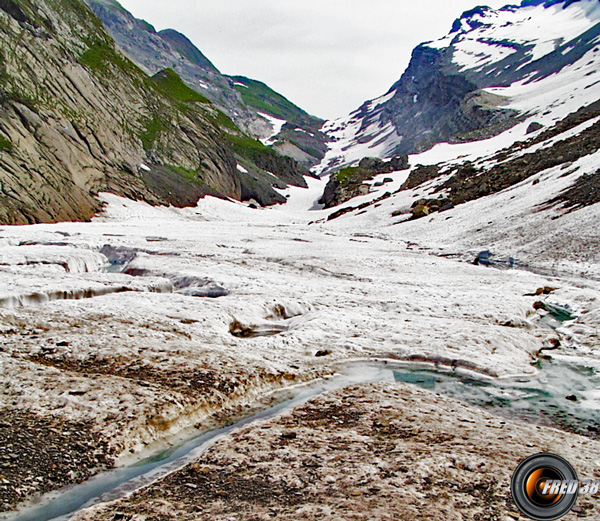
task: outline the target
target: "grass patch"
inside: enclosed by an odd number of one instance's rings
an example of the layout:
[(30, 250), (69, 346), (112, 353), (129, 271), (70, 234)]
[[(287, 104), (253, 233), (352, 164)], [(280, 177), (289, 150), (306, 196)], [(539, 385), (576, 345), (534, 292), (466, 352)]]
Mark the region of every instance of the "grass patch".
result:
[(205, 183), (201, 177), (198, 170), (189, 170), (182, 167), (168, 164), (169, 165), (164, 165), (176, 173), (180, 177), (192, 183), (200, 185), (204, 185)]
[(217, 116), (209, 116), (210, 121), (217, 126), (221, 128), (225, 128), (236, 131), (239, 131), (239, 128), (237, 126), (226, 114), (219, 110), (217, 110)]
[(80, 56), (78, 62), (82, 65), (88, 68), (96, 71), (99, 70), (104, 71), (106, 68), (108, 46), (100, 44), (93, 44), (84, 54)]
[(139, 136), (145, 150), (150, 150), (160, 134), (168, 130), (166, 126), (158, 114), (154, 114), (151, 118), (146, 119), (142, 121), (143, 129)]
[(119, 53), (111, 42), (99, 40), (88, 44), (89, 49), (79, 57), (78, 62), (79, 63), (93, 72), (105, 75), (111, 72), (111, 68), (114, 67), (134, 75), (138, 79), (146, 76), (144, 72), (128, 59), (124, 57)]
[(355, 174), (359, 171), (359, 167), (346, 167), (339, 170), (335, 175), (337, 180), (341, 185), (345, 185), (349, 183), (353, 176)]
[(0, 152), (10, 152), (13, 150), (13, 146), (12, 142), (8, 139), (0, 135)]
[(234, 152), (246, 158), (251, 159), (267, 154), (278, 155), (276, 152), (259, 141), (248, 136), (238, 136), (228, 135), (226, 136), (232, 145)]
[(239, 85), (234, 86), (240, 94), (244, 102), (258, 110), (269, 114), (297, 125), (301, 125), (316, 121), (316, 118), (313, 118), (286, 98), (275, 91), (262, 82), (239, 76), (232, 76), (233, 81), (246, 85), (246, 88)]
[(34, 112), (36, 112), (38, 108), (38, 102), (34, 99), (26, 94), (19, 92), (15, 91), (7, 92), (3, 92), (0, 86), (0, 105), (4, 104), (11, 101), (21, 104), (25, 106)]
[(152, 77), (152, 82), (157, 88), (160, 91), (168, 97), (177, 101), (185, 103), (193, 102), (206, 103), (210, 103), (210, 101), (204, 96), (187, 86), (176, 72), (171, 69), (165, 69)]

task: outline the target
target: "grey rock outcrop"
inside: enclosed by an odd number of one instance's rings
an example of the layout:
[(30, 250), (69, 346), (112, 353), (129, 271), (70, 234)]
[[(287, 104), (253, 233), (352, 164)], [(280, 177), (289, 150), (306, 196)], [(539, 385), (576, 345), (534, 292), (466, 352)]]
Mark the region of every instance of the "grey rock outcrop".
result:
[[(330, 208), (345, 202), (359, 195), (364, 195), (369, 192), (370, 186), (364, 182), (371, 180), (377, 175), (389, 173), (396, 171), (405, 170), (409, 167), (409, 160), (407, 155), (393, 157), (387, 161), (376, 158), (367, 157), (362, 159), (357, 167), (346, 167), (332, 174), (325, 188), (324, 193), (319, 202), (326, 208)], [(386, 180), (383, 180), (379, 186), (385, 184)]]
[[(284, 201), (272, 186), (283, 183), (252, 163), (251, 151), (260, 144), (243, 135), (236, 126), (205, 97), (188, 88), (174, 71), (167, 69), (150, 78), (121, 53), (87, 4), (79, 0), (63, 3), (59, 9), (49, 0), (35, 2), (6, 0), (0, 6), (0, 202), (0, 224), (17, 224), (90, 219), (101, 207), (96, 194), (106, 191), (155, 204), (192, 205), (203, 195), (210, 194), (241, 199), (244, 195), (271, 203)], [(248, 163), (248, 173), (236, 167), (241, 160)]]

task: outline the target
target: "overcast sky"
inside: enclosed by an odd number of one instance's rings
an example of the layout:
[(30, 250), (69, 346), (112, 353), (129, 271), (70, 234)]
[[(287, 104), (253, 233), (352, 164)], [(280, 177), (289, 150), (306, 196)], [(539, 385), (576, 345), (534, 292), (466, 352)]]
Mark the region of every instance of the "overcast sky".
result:
[(120, 0), (121, 4), (139, 18), (144, 18), (158, 29), (173, 28), (187, 35), (222, 73), (243, 75), (263, 81), (308, 112), (327, 119), (345, 115), (357, 108), (365, 101), (384, 94), (399, 77), (408, 64), (412, 50), (418, 43), (442, 37), (450, 30), (452, 22), (464, 11), (482, 3), (498, 8), (510, 2), (503, 0), (397, 0)]

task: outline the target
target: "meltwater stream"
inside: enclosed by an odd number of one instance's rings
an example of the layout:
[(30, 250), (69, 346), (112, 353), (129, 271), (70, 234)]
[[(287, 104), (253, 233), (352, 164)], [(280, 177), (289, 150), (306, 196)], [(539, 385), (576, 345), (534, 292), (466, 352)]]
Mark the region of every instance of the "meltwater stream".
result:
[(66, 519), (82, 508), (119, 498), (184, 465), (195, 458), (217, 440), (234, 429), (258, 420), (274, 417), (322, 393), (360, 383), (398, 381), (417, 385), (454, 398), (466, 404), (482, 407), (491, 412), (509, 418), (559, 427), (568, 430), (598, 437), (600, 430), (600, 412), (596, 401), (600, 387), (600, 375), (595, 369), (566, 363), (544, 360), (539, 372), (531, 376), (500, 379), (480, 378), (475, 375), (448, 371), (423, 365), (379, 362), (363, 362), (346, 365), (341, 375), (279, 392), (274, 405), (259, 411), (236, 423), (203, 433), (177, 446), (152, 455), (132, 466), (104, 472), (84, 483), (61, 491), (18, 513), (1, 517), (11, 521), (46, 521), (56, 519)]

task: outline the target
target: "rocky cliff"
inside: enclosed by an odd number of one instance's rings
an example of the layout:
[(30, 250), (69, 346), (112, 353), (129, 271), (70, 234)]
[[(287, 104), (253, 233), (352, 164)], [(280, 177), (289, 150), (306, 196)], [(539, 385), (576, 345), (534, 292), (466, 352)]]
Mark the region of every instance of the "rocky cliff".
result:
[[(256, 165), (252, 157), (273, 153), (242, 133), (231, 120), (205, 97), (185, 85), (173, 70), (166, 69), (150, 77), (121, 53), (90, 8), (82, 0), (2, 0), (0, 7), (0, 224), (15, 224), (90, 219), (99, 208), (97, 192), (108, 191), (155, 204), (190, 205), (206, 194), (237, 198), (254, 198), (263, 205), (285, 200), (271, 186), (283, 184)], [(294, 163), (289, 166), (297, 183), (302, 183), (302, 172)], [(273, 161), (282, 162), (278, 155)]]
[(175, 70), (189, 87), (208, 98), (246, 133), (272, 146), (279, 152), (311, 167), (322, 159), (326, 150), (326, 136), (318, 131), (324, 121), (308, 114), (262, 82), (239, 76), (228, 77), (220, 73), (210, 60), (184, 35), (172, 29), (157, 32), (153, 26), (145, 21), (137, 19), (115, 0), (87, 0), (109, 33), (128, 57), (148, 74), (152, 75), (167, 68)]
[[(537, 1), (524, 0), (520, 6), (510, 5), (498, 10), (485, 7), (478, 7), (466, 12), (455, 21), (449, 34), (439, 40), (421, 44), (413, 52), (408, 68), (384, 96), (367, 102), (347, 117), (326, 123), (324, 130), (334, 140), (320, 168), (321, 172), (354, 161), (366, 156), (390, 157), (401, 153), (415, 154), (429, 149), (438, 143), (459, 143), (484, 139), (501, 133), (536, 114), (538, 107), (517, 107), (498, 90), (520, 83), (529, 85), (563, 73), (583, 62), (584, 56), (595, 48), (600, 31), (600, 11), (598, 0), (564, 1)], [(591, 88), (595, 80), (590, 77), (587, 85)], [(541, 114), (548, 109), (547, 105), (537, 112)], [(563, 93), (563, 102), (569, 94)]]

